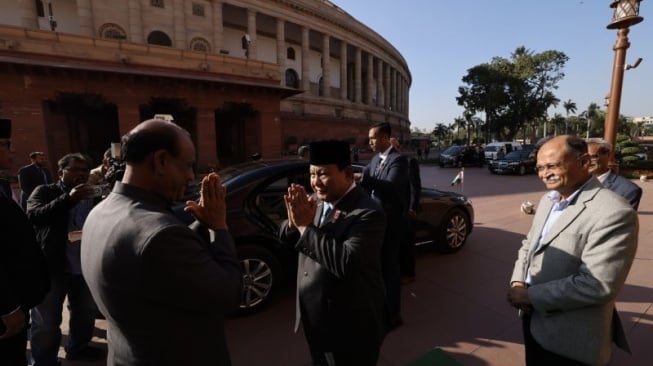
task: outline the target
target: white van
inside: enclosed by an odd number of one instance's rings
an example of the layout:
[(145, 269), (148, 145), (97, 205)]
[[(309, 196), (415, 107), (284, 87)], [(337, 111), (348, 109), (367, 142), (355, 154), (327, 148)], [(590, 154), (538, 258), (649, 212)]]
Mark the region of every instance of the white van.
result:
[(486, 161), (491, 160), (495, 160), (500, 149), (503, 148), (505, 154), (506, 154), (514, 150), (522, 150), (522, 145), (518, 142), (491, 142), (486, 145), (484, 149), (484, 156)]

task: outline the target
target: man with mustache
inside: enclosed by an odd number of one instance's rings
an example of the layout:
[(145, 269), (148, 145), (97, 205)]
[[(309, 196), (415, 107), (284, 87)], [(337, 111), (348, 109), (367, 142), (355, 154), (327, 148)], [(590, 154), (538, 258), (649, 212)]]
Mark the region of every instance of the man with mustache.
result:
[(297, 302), (295, 330), (302, 324), (314, 366), (352, 365), (361, 366), (372, 366), (377, 364), (380, 348), (386, 332), (386, 316), (383, 302), (384, 294), (380, 255), (384, 232), (385, 216), (380, 206), (355, 183), (350, 159), (349, 144), (344, 141), (329, 140), (310, 143), (310, 182), (314, 195), (308, 197), (306, 188), (293, 183), (284, 197), (287, 209), (288, 219), (281, 227), (280, 237), (299, 251), (297, 282)]
[(522, 320), (527, 365), (605, 365), (609, 362), (612, 342), (629, 352), (628, 344), (615, 305), (615, 298), (623, 286), (633, 261), (637, 246), (638, 224), (637, 214), (627, 202), (601, 184), (589, 171), (591, 162), (585, 141), (575, 136), (564, 135), (555, 137), (544, 143), (537, 153), (537, 167), (539, 177), (549, 191), (541, 200), (530, 230), (522, 243), (511, 279), (508, 302), (518, 309)]
[(642, 194), (642, 189), (638, 186), (626, 178), (612, 171), (609, 166), (612, 148), (611, 144), (601, 139), (590, 139), (588, 142), (588, 153), (591, 159), (590, 172), (607, 188), (615, 192), (628, 200), (633, 208), (637, 211)]
[(58, 162), (59, 181), (52, 184), (38, 186), (27, 199), (27, 215), (35, 228), (38, 240), (44, 253), (51, 279), (51, 289), (42, 303), (32, 309), (32, 327), (30, 333), (32, 364), (36, 366), (53, 366), (58, 364), (57, 356), (61, 339), (61, 325), (64, 300), (67, 296), (70, 307), (70, 332), (66, 347), (66, 359), (75, 360), (95, 360), (105, 356), (101, 349), (89, 346), (95, 325), (96, 307), (92, 297), (81, 273), (80, 250), (81, 229), (93, 205), (94, 187), (87, 183), (91, 164), (81, 153), (66, 154)]

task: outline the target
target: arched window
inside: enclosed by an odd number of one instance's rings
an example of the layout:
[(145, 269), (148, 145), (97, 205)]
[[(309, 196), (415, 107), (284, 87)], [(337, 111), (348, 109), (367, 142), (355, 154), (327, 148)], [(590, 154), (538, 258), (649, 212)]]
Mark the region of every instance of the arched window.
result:
[(211, 46), (209, 42), (205, 39), (200, 37), (195, 37), (197, 38), (193, 38), (190, 42), (190, 49), (194, 51), (203, 52), (211, 52)]
[(126, 39), (126, 33), (123, 28), (116, 24), (112, 23), (106, 23), (100, 26), (98, 31), (100, 38), (115, 39)]
[(287, 69), (285, 73), (286, 85), (286, 86), (294, 88), (298, 88), (299, 86), (299, 80), (298, 75), (296, 71), (292, 69)]
[(287, 59), (291, 60), (295, 60), (295, 52), (294, 48), (290, 47), (288, 47), (287, 52)]
[(153, 31), (148, 35), (147, 39), (147, 43), (155, 45), (168, 46), (168, 47), (172, 46), (172, 42), (169, 36), (163, 32), (159, 31)]

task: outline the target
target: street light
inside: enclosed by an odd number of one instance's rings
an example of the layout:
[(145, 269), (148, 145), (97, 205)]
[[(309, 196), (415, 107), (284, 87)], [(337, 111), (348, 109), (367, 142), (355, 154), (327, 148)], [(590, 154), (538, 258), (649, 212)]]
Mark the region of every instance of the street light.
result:
[(609, 98), (606, 118), (604, 139), (615, 147), (622, 88), (624, 71), (626, 68), (625, 60), (626, 56), (626, 51), (630, 45), (628, 38), (629, 26), (640, 23), (643, 19), (639, 14), (639, 9), (641, 0), (614, 0), (609, 6), (614, 9), (612, 22), (607, 25), (607, 29), (618, 29), (618, 37), (613, 49), (615, 53)]

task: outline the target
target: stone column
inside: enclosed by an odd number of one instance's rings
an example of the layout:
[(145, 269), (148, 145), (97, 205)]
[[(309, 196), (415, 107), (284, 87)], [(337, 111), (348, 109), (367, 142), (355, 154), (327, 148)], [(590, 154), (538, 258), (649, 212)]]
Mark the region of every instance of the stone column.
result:
[(186, 24), (185, 17), (184, 0), (173, 0), (173, 20), (174, 38), (174, 42), (173, 47), (180, 49), (187, 49), (189, 48), (186, 42)]
[(89, 37), (95, 37), (95, 31), (93, 21), (91, 0), (77, 0), (77, 12), (79, 20), (80, 34), (81, 35)]
[(145, 43), (142, 26), (142, 18), (140, 0), (129, 0), (128, 6), (129, 30), (129, 41), (136, 43)]
[(398, 111), (398, 103), (397, 105), (398, 99), (398, 82), (397, 84), (398, 78), (398, 73), (396, 69), (393, 69), (391, 78), (392, 84), (392, 103), (391, 101), (393, 111)]
[(354, 80), (355, 87), (355, 96), (354, 103), (362, 103), (362, 51), (360, 47), (356, 47), (355, 54), (355, 82)]
[(385, 99), (383, 83), (384, 78), (383, 67), (383, 60), (379, 58), (377, 61), (377, 85), (376, 105), (381, 108), (384, 108), (385, 104)]
[(211, 3), (212, 5), (212, 10), (213, 32), (214, 53), (220, 53), (220, 50), (223, 49), (223, 12), (222, 10), (223, 6), (223, 2), (220, 0), (215, 0)]
[(309, 53), (309, 29), (306, 27), (302, 27), (302, 51), (301, 60), (302, 64), (301, 67), (302, 73), (301, 77), (302, 81), (301, 85), (305, 93), (310, 93), (310, 76)]
[(373, 84), (373, 73), (374, 69), (373, 58), (372, 54), (367, 53), (367, 81), (366, 79), (367, 95), (366, 102), (369, 106), (373, 105), (373, 93), (374, 89)]
[(38, 29), (38, 17), (36, 7), (36, 2), (33, 0), (18, 0), (19, 13), (20, 19), (20, 25), (25, 28), (32, 29)]
[(341, 48), (340, 55), (340, 97), (343, 101), (347, 99), (347, 90), (348, 86), (347, 79), (347, 43), (343, 40), (340, 41)]
[(388, 64), (386, 64), (384, 80), (385, 95), (385, 107), (388, 111), (391, 107), (391, 96), (392, 92), (391, 85), (391, 66)]
[(276, 32), (277, 54), (277, 62), (279, 66), (280, 71), (281, 85), (285, 85), (286, 54), (285, 31), (285, 20), (278, 18), (276, 20), (276, 26), (277, 30)]
[(257, 59), (257, 36), (256, 11), (251, 9), (247, 9), (247, 33), (250, 37), (249, 54), (248, 58), (255, 60)]
[(401, 73), (398, 73), (398, 100), (397, 105), (398, 103), (397, 111), (401, 113), (403, 112), (403, 96), (404, 98), (403, 90), (404, 92), (403, 85), (403, 77)]
[(322, 68), (323, 90), (323, 96), (329, 98), (330, 98), (331, 94), (330, 65), (331, 67), (330, 54), (330, 38), (328, 34), (323, 34)]
[(410, 92), (410, 85), (408, 80), (406, 80), (405, 88), (406, 92), (405, 105), (405, 113), (407, 117), (409, 114), (409, 106), (410, 96), (409, 98)]

